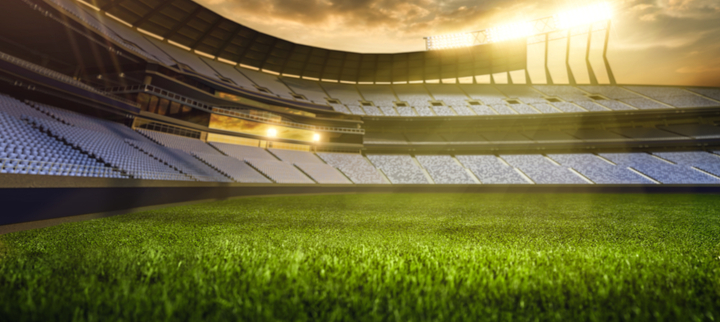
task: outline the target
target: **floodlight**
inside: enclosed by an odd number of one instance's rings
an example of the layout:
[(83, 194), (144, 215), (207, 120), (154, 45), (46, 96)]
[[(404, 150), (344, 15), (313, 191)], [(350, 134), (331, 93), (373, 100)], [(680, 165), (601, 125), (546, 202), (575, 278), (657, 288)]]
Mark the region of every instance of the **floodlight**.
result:
[(276, 137), (277, 135), (277, 130), (274, 128), (269, 128), (267, 131), (267, 135), (270, 137)]
[(319, 142), (321, 137), (320, 134), (316, 133), (314, 133), (313, 136), (313, 141), (315, 142)]
[(521, 22), (519, 23), (515, 23), (489, 29), (488, 34), (489, 42), (495, 43), (509, 40), (522, 38), (526, 38), (534, 34), (532, 22)]
[(611, 5), (607, 2), (600, 2), (592, 5), (563, 12), (554, 15), (557, 30), (558, 29), (567, 29), (579, 26), (591, 24), (595, 22), (604, 21), (608, 20), (612, 18), (612, 10)]
[(452, 34), (426, 37), (427, 48), (430, 50), (444, 49), (457, 48), (468, 47), (473, 46), (474, 42), (473, 35), (469, 33), (460, 33), (456, 34)]

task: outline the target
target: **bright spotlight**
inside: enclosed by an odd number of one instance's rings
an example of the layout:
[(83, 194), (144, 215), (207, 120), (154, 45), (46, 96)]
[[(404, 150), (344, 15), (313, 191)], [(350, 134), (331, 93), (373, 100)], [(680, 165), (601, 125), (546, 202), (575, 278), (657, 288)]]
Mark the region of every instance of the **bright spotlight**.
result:
[(519, 23), (515, 23), (489, 29), (488, 34), (489, 42), (496, 43), (515, 39), (526, 38), (534, 34), (532, 22), (521, 22)]
[(270, 137), (276, 137), (277, 135), (277, 130), (274, 128), (269, 128), (267, 131), (267, 136)]
[(557, 29), (568, 29), (579, 26), (592, 24), (596, 22), (608, 20), (612, 18), (612, 10), (611, 5), (607, 2), (600, 2), (589, 6), (566, 11), (556, 14), (554, 17)]
[(473, 35), (469, 33), (460, 33), (456, 34), (452, 34), (426, 37), (426, 42), (428, 50), (433, 50), (446, 49), (468, 47), (473, 46), (474, 42)]
[(314, 133), (313, 136), (313, 141), (315, 142), (319, 142), (321, 137), (320, 138), (320, 134), (316, 133)]

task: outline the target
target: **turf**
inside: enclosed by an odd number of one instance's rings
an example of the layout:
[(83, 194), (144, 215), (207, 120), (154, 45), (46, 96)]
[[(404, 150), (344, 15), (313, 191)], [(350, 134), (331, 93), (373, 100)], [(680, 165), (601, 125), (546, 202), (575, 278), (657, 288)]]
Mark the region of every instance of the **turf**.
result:
[(720, 319), (720, 197), (709, 195), (567, 195), (393, 194), (251, 198), (150, 211), (0, 236), (0, 320), (131, 320), (154, 321), (217, 320), (221, 321), (310, 320), (412, 320), (567, 320), (714, 321)]

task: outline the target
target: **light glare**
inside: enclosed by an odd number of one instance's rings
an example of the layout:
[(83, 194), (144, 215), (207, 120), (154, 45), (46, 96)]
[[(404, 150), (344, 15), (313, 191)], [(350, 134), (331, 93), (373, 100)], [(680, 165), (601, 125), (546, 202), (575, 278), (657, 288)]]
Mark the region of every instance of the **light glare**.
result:
[(488, 32), (489, 41), (494, 43), (501, 42), (509, 40), (522, 38), (526, 38), (533, 35), (533, 27), (531, 22), (521, 22), (493, 28), (489, 29)]
[(557, 29), (568, 29), (579, 26), (592, 24), (596, 22), (608, 20), (612, 18), (612, 8), (608, 2), (601, 2), (589, 6), (566, 11), (556, 14), (554, 17)]
[(269, 128), (267, 131), (267, 135), (270, 137), (276, 137), (277, 135), (277, 130), (274, 128)]

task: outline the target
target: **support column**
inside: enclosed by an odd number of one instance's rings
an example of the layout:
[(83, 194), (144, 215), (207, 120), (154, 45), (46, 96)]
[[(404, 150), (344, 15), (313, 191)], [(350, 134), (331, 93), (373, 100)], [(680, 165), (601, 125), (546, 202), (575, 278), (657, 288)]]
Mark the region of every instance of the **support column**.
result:
[(569, 63), (571, 43), (571, 29), (568, 29), (567, 38), (566, 59), (566, 67), (570, 86), (571, 85), (575, 85), (577, 84), (573, 74)]
[(593, 69), (589, 58), (590, 58), (591, 43), (592, 39), (593, 29), (592, 23), (589, 28), (588, 34), (588, 38), (586, 52), (586, 56), (585, 58), (589, 76), (591, 84), (594, 85), (598, 85), (598, 81)]
[(615, 85), (617, 84), (613, 73), (611, 67), (607, 58), (607, 52), (610, 34), (611, 25), (611, 21), (609, 20), (608, 20), (606, 28), (606, 32), (603, 51), (603, 58), (607, 72), (610, 82), (611, 85)]
[(545, 53), (544, 62), (545, 68), (546, 80), (547, 84), (551, 85), (555, 85), (554, 84), (548, 65), (549, 44), (549, 33), (545, 33)]

